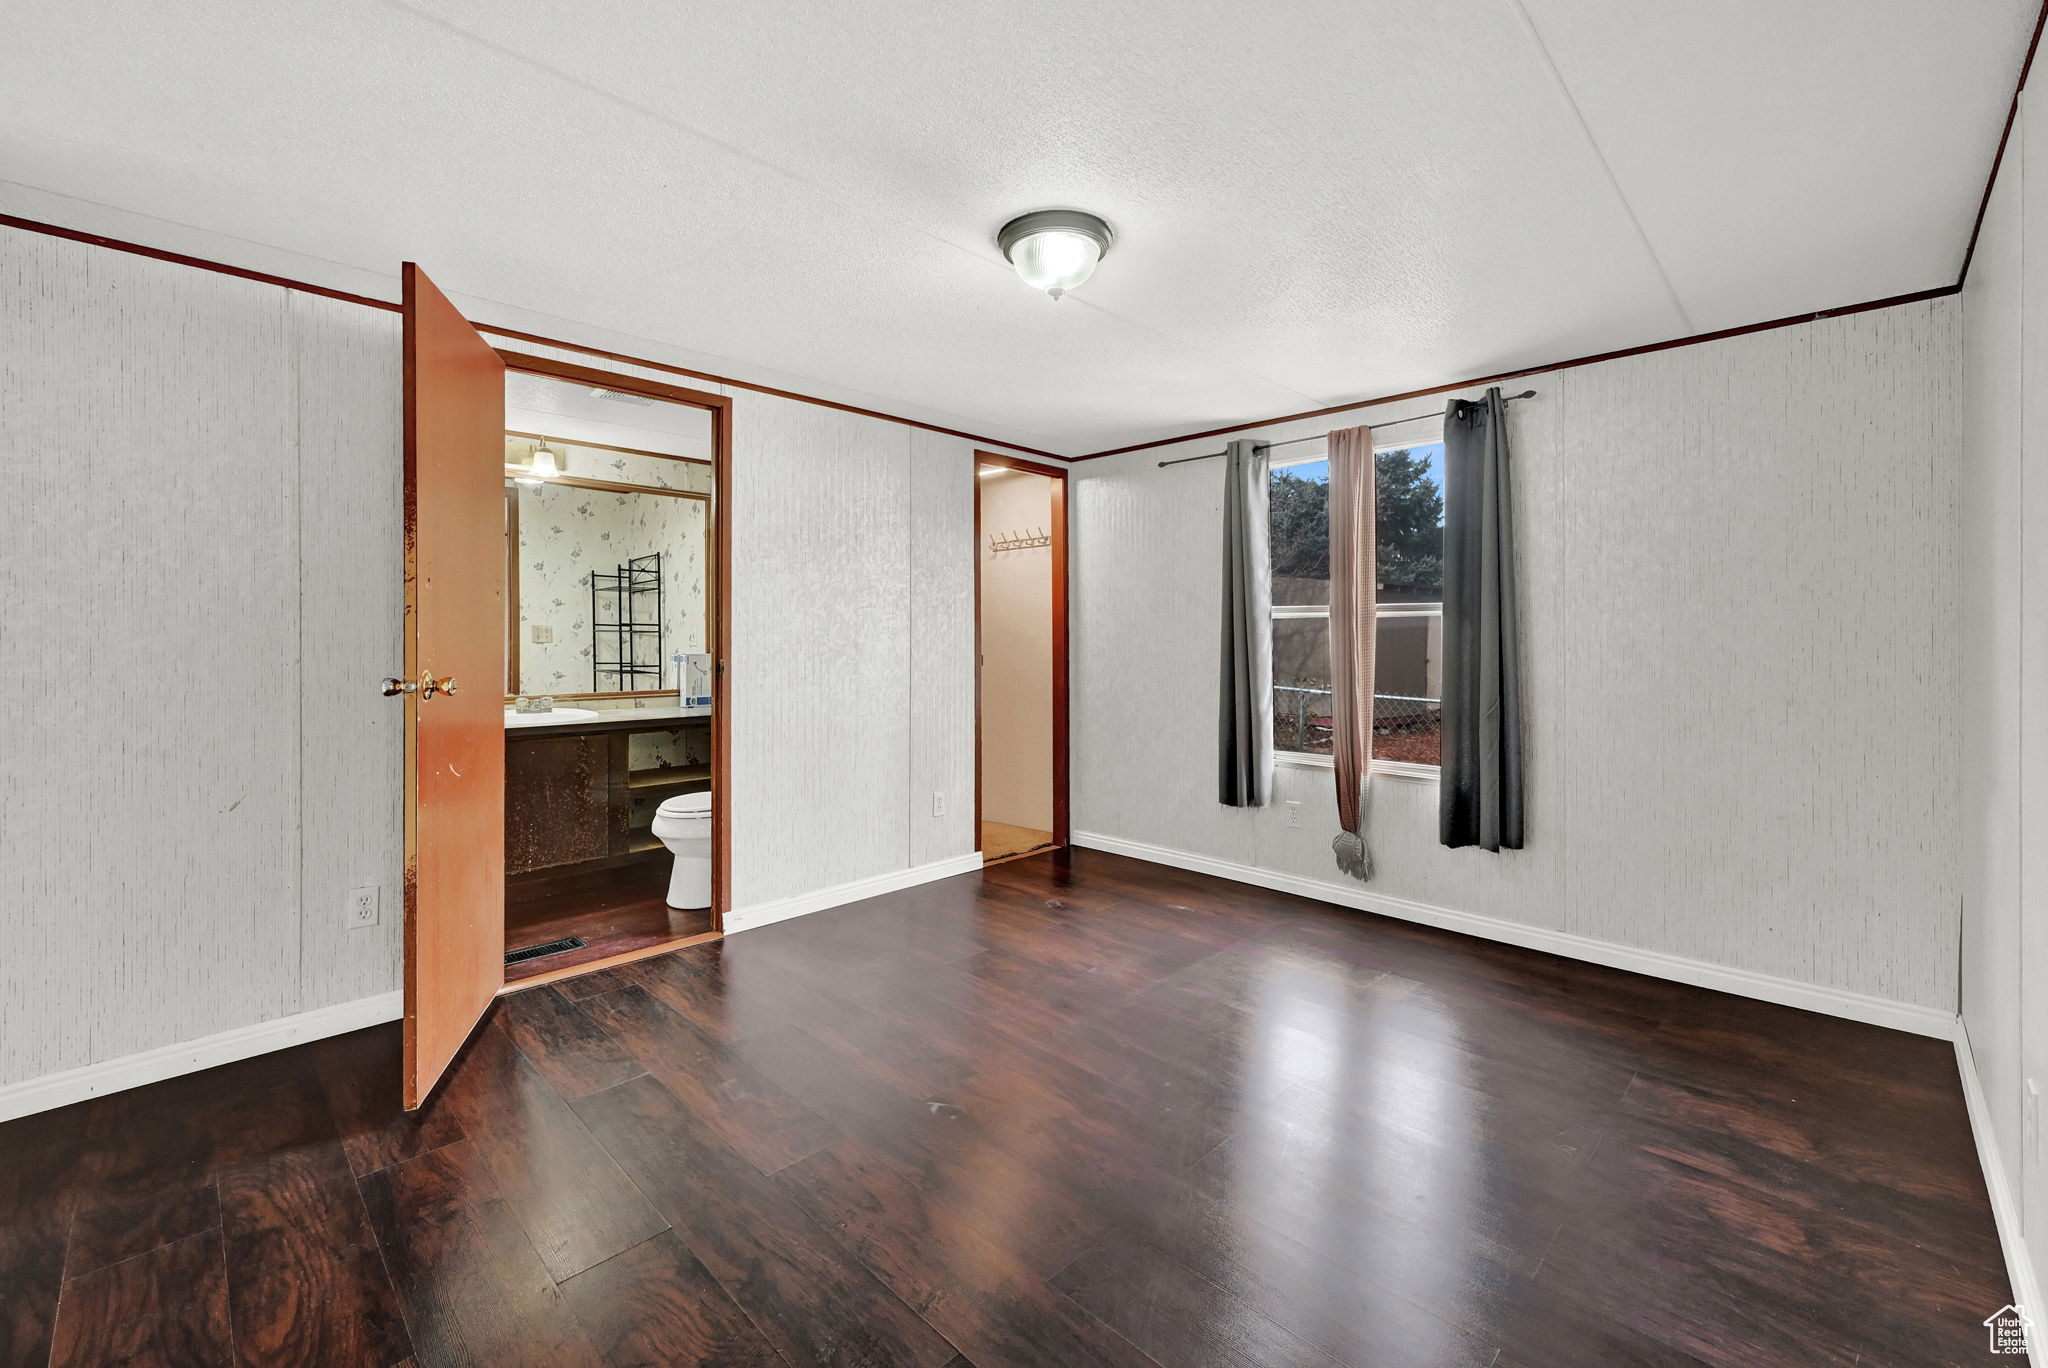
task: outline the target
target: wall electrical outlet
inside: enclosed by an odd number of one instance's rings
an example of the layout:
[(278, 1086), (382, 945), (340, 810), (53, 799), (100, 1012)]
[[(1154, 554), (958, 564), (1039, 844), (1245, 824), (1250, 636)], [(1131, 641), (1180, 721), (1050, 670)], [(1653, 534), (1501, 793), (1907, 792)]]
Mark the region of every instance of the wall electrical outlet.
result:
[(1288, 801), (1286, 805), (1287, 813), (1287, 823), (1290, 828), (1298, 829), (1302, 827), (1301, 803), (1297, 801)]
[(932, 795), (932, 816), (937, 817), (943, 817), (946, 813), (946, 805), (944, 792), (934, 791)]
[(352, 889), (349, 893), (344, 915), (344, 925), (351, 930), (378, 925), (380, 919), (380, 889), (374, 885)]
[(554, 639), (554, 633), (551, 625), (536, 625), (531, 626), (532, 642), (536, 644), (551, 644)]

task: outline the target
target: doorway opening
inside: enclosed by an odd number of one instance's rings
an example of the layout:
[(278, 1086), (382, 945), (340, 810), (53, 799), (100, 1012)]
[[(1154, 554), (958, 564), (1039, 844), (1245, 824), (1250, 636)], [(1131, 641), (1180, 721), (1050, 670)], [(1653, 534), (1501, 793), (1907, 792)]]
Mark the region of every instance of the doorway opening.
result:
[[(726, 397), (495, 347), (414, 262), (403, 263), (403, 666), (381, 689), (403, 704), (404, 998), (401, 1097), (408, 1111), (422, 1106), (498, 995), (719, 936), (728, 906), (730, 754), (725, 658), (730, 610), (731, 401)], [(660, 906), (696, 915), (620, 934), (619, 919), (643, 889), (623, 870), (659, 860), (654, 845), (675, 858)], [(646, 732), (699, 734), (692, 745), (642, 766), (631, 741)], [(565, 559), (590, 562), (573, 583), (546, 580), (558, 548)], [(506, 895), (512, 866), (533, 879), (523, 916)], [(604, 520), (610, 533), (585, 543), (583, 524)], [(636, 528), (646, 523), (667, 528), (651, 546)], [(599, 501), (633, 495), (615, 517)], [(599, 399), (639, 413), (588, 410)], [(522, 501), (527, 488), (567, 494)], [(661, 431), (656, 406), (679, 430)]]
[(977, 691), (977, 837), (987, 865), (1063, 847), (1068, 841), (1068, 739), (1066, 472), (1057, 467), (978, 452), (975, 488)]
[(725, 889), (723, 683), (718, 665), (724, 633), (725, 565), (717, 513), (724, 491), (724, 408), (708, 406), (691, 390), (503, 351), (505, 379), (505, 990), (519, 990), (715, 938), (721, 931)]

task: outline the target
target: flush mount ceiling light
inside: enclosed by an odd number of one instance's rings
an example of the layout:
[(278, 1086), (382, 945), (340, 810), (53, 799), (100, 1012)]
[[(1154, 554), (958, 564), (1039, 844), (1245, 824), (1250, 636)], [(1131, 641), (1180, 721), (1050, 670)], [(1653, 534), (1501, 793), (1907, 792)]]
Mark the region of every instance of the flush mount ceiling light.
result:
[(555, 453), (546, 447), (544, 442), (536, 446), (525, 474), (515, 476), (515, 483), (523, 485), (539, 485), (557, 477), (562, 473)]
[(1055, 301), (1090, 278), (1098, 262), (1106, 255), (1114, 236), (1106, 222), (1093, 214), (1074, 210), (1053, 209), (1028, 213), (1005, 224), (996, 237), (1000, 250), (1025, 282), (1048, 293)]

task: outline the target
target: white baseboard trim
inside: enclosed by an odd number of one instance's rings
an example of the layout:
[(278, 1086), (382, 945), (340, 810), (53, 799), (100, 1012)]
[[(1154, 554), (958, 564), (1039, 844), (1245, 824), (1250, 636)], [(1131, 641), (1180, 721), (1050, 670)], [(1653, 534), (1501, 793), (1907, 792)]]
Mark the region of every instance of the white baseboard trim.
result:
[(1071, 839), (1075, 845), (1176, 867), (1561, 956), (1944, 1040), (1952, 1037), (1955, 1019), (1951, 1010), (1925, 1007), (1460, 911), (1340, 885), (1096, 833), (1076, 832)]
[[(400, 1018), (403, 1011), (403, 992), (394, 991), (225, 1031), (210, 1036), (7, 1085), (0, 1085), (0, 1123), (101, 1095), (128, 1089)], [(729, 933), (780, 921), (954, 875), (979, 871), (983, 862), (979, 851), (728, 913), (725, 929)]]
[(401, 1018), (403, 1009), (403, 992), (393, 991), (229, 1030), (188, 1042), (167, 1046), (0, 1087), (0, 1122), (60, 1107), (99, 1095), (128, 1089)]
[[(2042, 1324), (2044, 1306), (2039, 1283), (2024, 1239), (2021, 1212), (2006, 1175), (1965, 1023), (1959, 1017), (1954, 1024), (1954, 1043), (1968, 1114), (2008, 1271), (2013, 1301), (2038, 1322), (2029, 1339), (2030, 1358), (2036, 1358), (2048, 1347), (2043, 1341), (2048, 1324)], [(1986, 1315), (1998, 1309), (1986, 1307)]]
[(729, 911), (724, 918), (724, 932), (728, 935), (952, 876), (979, 871), (983, 865), (983, 855), (979, 851), (786, 898)]

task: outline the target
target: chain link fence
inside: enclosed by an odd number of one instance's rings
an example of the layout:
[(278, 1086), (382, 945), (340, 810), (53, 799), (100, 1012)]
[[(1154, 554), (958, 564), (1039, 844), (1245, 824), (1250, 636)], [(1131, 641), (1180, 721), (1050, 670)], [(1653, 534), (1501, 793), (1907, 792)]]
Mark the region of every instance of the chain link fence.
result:
[[(1376, 694), (1374, 703), (1373, 754), (1378, 759), (1430, 765), (1439, 764), (1441, 748), (1441, 700), (1404, 695)], [(1277, 751), (1326, 755), (1332, 752), (1333, 719), (1330, 690), (1293, 686), (1274, 686), (1274, 744)]]

